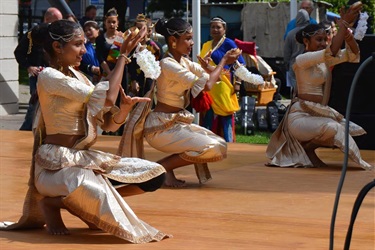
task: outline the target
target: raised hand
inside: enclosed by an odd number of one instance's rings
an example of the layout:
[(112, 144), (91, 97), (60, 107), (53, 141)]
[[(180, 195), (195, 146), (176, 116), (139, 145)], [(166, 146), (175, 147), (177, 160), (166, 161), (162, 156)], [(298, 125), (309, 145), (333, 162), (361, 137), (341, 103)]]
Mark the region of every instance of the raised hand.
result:
[(360, 1), (358, 1), (351, 5), (350, 6), (349, 8), (341, 7), (340, 10), (340, 15), (341, 19), (348, 23), (348, 24), (352, 24), (357, 20), (363, 5)]
[(243, 51), (238, 48), (234, 48), (226, 52), (225, 56), (224, 54), (224, 59), (226, 60), (226, 64), (231, 64), (235, 63), (242, 52)]
[[(124, 40), (120, 50), (121, 54), (123, 54), (128, 55), (140, 42), (145, 37), (147, 33), (147, 29), (146, 26), (143, 26), (136, 34), (128, 35), (126, 32), (125, 35)], [(134, 30), (133, 32), (135, 32)]]
[(120, 88), (120, 93), (121, 97), (120, 108), (122, 112), (128, 112), (132, 109), (134, 105), (140, 102), (147, 102), (151, 101), (151, 99), (146, 97), (133, 97), (126, 95), (124, 89), (122, 88)]
[(209, 68), (209, 64), (212, 60), (211, 56), (212, 52), (212, 50), (210, 50), (205, 56), (203, 59), (200, 55), (197, 55), (197, 58), (199, 62), (203, 69), (207, 70)]

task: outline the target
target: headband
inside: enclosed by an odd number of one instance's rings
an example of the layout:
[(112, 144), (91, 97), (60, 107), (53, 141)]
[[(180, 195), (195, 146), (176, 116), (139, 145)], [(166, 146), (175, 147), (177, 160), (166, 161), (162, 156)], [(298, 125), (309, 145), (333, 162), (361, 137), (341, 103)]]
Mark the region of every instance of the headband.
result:
[(304, 37), (311, 37), (316, 35), (317, 34), (325, 32), (325, 29), (323, 28), (321, 28), (315, 31), (309, 32), (304, 32), (303, 30), (302, 35)]
[(218, 17), (215, 17), (211, 19), (210, 23), (215, 22), (219, 22), (225, 25), (226, 25), (226, 23), (222, 18)]
[(187, 29), (181, 30), (175, 30), (168, 28), (166, 28), (167, 31), (170, 36), (173, 36), (177, 34), (179, 36), (181, 36), (185, 34), (186, 33), (191, 33), (192, 31), (192, 27), (190, 24), (189, 27), (185, 28)]
[(76, 35), (77, 37), (82, 35), (81, 29), (76, 29), (73, 33), (65, 35), (61, 35), (55, 34), (51, 32), (49, 32), (50, 37), (54, 40), (59, 41), (57, 40), (62, 40), (67, 43), (68, 42), (70, 42)]

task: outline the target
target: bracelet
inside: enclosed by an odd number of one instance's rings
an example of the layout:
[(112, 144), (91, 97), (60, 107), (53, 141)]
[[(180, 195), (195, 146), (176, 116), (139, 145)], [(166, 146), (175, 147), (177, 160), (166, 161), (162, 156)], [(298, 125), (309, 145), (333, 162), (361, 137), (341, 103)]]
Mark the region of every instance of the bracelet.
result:
[(350, 35), (352, 34), (348, 32), (345, 36), (344, 39), (347, 40), (353, 36)]
[(124, 54), (120, 54), (117, 58), (117, 59), (121, 57), (125, 58), (125, 64), (127, 64), (131, 62), (131, 59)]
[(121, 125), (125, 124), (125, 123), (127, 119), (126, 117), (124, 121), (119, 123), (115, 121), (115, 117), (114, 119), (115, 115), (119, 112), (115, 112), (117, 113), (112, 114), (112, 119), (113, 123), (115, 123), (117, 125)]
[(344, 20), (342, 19), (341, 19), (336, 22), (341, 23), (347, 28), (350, 28), (350, 24)]

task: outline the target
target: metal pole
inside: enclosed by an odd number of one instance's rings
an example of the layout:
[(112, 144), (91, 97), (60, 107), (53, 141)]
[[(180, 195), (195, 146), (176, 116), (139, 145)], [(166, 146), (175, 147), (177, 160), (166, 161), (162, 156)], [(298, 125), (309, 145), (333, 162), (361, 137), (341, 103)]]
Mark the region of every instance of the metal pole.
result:
[(294, 19), (296, 17), (297, 11), (297, 0), (290, 0), (290, 20)]
[(63, 16), (66, 16), (68, 14), (74, 14), (68, 5), (65, 0), (48, 0), (48, 1), (52, 7), (57, 7), (55, 8), (59, 9)]
[[(193, 48), (192, 59), (195, 63), (196, 62), (198, 61), (196, 57), (196, 55), (200, 54), (201, 40), (201, 18), (200, 20), (201, 15), (200, 4), (200, 0), (192, 0), (192, 15), (193, 35), (194, 43)], [(193, 113), (195, 117), (194, 123), (199, 124), (199, 113), (198, 113), (194, 110), (193, 109)]]
[(193, 33), (194, 41), (192, 59), (193, 61), (197, 62), (196, 55), (198, 55), (200, 53), (201, 41), (201, 20), (200, 0), (192, 0), (192, 17)]

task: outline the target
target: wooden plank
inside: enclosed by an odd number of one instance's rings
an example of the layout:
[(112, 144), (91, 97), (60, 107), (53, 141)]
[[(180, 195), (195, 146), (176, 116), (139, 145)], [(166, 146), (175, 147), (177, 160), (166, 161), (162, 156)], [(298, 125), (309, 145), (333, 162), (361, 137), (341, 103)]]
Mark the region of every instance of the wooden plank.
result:
[[(160, 189), (155, 192), (126, 198), (126, 200), (140, 218), (157, 228), (174, 236), (161, 242), (138, 245), (132, 244), (102, 232), (89, 230), (80, 220), (64, 211), (63, 216), (66, 226), (72, 231), (70, 236), (50, 236), (43, 230), (18, 231), (8, 232), (0, 231), (0, 249), (120, 249), (213, 249), (329, 249), (329, 234), (332, 211), (338, 182), (341, 174), (343, 155), (339, 150), (322, 149), (317, 152), (328, 164), (327, 168), (316, 169), (274, 168), (264, 166), (266, 145), (255, 145), (232, 143), (228, 145), (228, 158), (221, 162), (209, 164), (214, 179), (203, 185), (199, 185), (192, 165), (177, 170), (176, 174), (187, 181), (189, 187), (181, 189)], [(21, 214), (24, 195), (26, 191), (31, 154), (32, 132), (0, 130), (0, 220), (17, 220)], [(335, 235), (335, 248), (342, 250), (353, 205), (358, 193), (363, 186), (373, 180), (374, 172), (364, 171), (349, 161), (349, 166), (341, 196), (336, 222)], [(355, 224), (352, 240), (351, 249), (374, 250), (375, 193), (373, 189), (367, 196), (362, 205)], [(120, 137), (108, 136), (99, 136), (95, 149), (116, 152)], [(151, 148), (146, 143), (146, 158), (155, 161), (166, 155)], [(364, 159), (374, 165), (375, 161), (374, 151), (361, 151)]]

